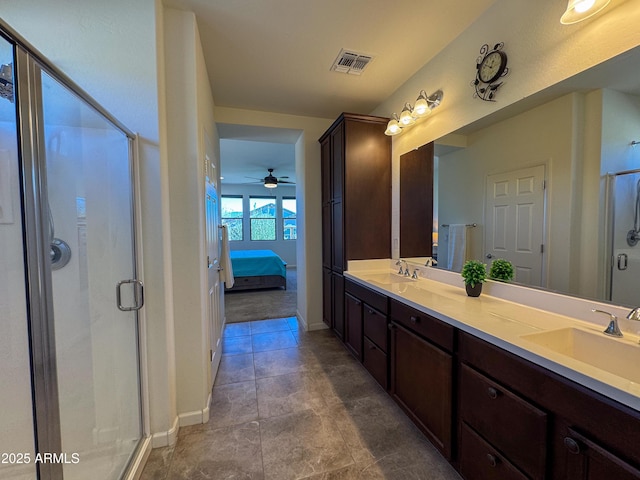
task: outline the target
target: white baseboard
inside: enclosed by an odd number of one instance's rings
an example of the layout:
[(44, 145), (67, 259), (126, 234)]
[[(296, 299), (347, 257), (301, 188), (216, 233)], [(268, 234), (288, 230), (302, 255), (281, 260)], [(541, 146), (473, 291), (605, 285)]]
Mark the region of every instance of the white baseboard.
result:
[(170, 430), (163, 432), (159, 432), (152, 435), (152, 448), (158, 448), (167, 446), (171, 446), (175, 445), (177, 441), (177, 437), (180, 426), (179, 421), (179, 417), (176, 417)]
[(206, 407), (203, 411), (202, 417), (203, 421), (202, 423), (208, 423), (210, 416), (210, 408), (212, 397), (212, 392), (210, 391), (207, 402), (207, 406)]
[(209, 394), (206, 407), (202, 410), (195, 411), (183, 413), (178, 415), (180, 428), (181, 427), (200, 424), (207, 423), (209, 419), (209, 407), (211, 399), (211, 394)]

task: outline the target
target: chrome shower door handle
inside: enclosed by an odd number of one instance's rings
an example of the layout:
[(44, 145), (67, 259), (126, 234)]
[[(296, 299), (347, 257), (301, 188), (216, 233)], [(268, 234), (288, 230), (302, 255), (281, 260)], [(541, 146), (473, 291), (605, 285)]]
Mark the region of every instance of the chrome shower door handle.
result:
[[(116, 286), (116, 303), (119, 310), (124, 311), (135, 311), (139, 310), (143, 307), (144, 303), (144, 289), (143, 282), (139, 280), (135, 279), (130, 279), (128, 280), (123, 280), (118, 282)], [(122, 294), (121, 289), (123, 284), (132, 284), (134, 289), (133, 294), (134, 306), (122, 306)]]
[(628, 263), (628, 258), (627, 254), (621, 253), (623, 254), (618, 254), (617, 259), (617, 268), (622, 271), (627, 269)]

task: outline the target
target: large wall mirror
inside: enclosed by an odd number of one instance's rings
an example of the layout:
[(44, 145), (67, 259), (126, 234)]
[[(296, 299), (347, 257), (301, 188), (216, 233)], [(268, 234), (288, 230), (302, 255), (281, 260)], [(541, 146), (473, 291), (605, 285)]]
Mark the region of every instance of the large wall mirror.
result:
[(436, 251), (425, 250), (424, 257), (437, 253), (438, 267), (455, 269), (460, 247), (466, 259), (480, 259), (489, 265), (494, 258), (508, 258), (516, 267), (516, 282), (568, 294), (631, 306), (640, 305), (640, 241), (634, 247), (626, 240), (630, 232), (640, 230), (640, 147), (632, 142), (640, 142), (640, 51), (638, 47), (465, 127), (434, 142), (434, 239), (438, 239)]

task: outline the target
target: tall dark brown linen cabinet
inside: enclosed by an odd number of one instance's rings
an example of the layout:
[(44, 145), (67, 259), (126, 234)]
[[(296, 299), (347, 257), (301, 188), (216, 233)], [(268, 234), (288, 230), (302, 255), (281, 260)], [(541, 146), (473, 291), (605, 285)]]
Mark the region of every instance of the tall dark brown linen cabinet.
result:
[(391, 138), (384, 134), (388, 118), (343, 113), (320, 138), (322, 170), (322, 250), (323, 272), (323, 321), (343, 340), (349, 326), (345, 325), (344, 304), (344, 281), (343, 272), (347, 267), (347, 260), (390, 258), (391, 254)]

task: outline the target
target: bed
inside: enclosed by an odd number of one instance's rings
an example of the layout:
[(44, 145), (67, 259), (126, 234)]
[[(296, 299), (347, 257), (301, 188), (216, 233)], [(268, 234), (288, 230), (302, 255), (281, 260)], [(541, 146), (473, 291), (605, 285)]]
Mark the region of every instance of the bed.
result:
[(230, 252), (230, 256), (234, 275), (234, 286), (226, 291), (236, 291), (252, 289), (277, 288), (282, 287), (286, 290), (286, 263), (276, 254), (270, 250), (237, 250)]

